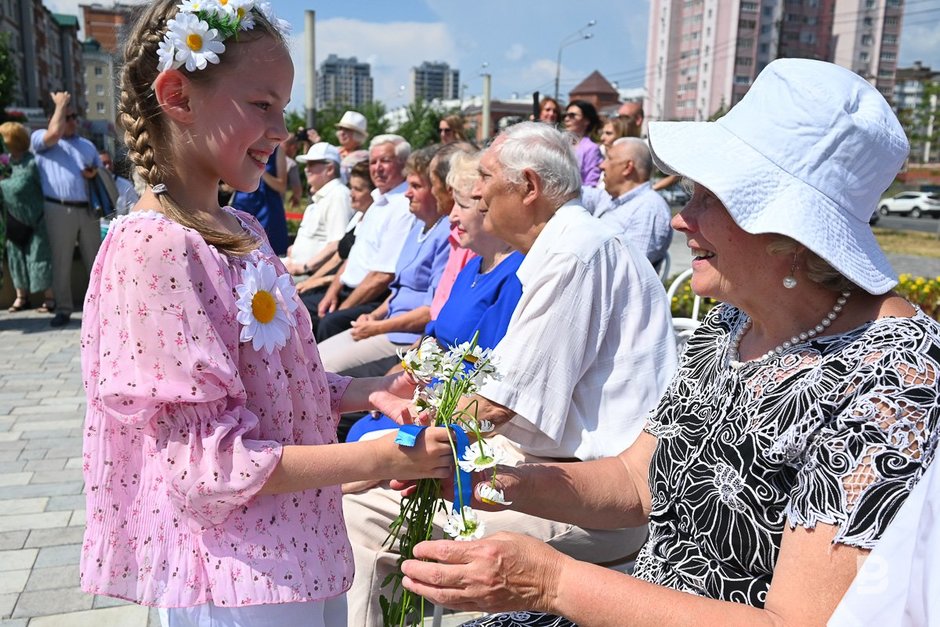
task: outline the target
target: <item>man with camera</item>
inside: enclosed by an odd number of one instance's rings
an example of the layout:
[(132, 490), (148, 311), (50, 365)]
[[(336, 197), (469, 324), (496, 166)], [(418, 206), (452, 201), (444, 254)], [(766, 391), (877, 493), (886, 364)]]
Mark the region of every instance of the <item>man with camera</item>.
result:
[(93, 143), (77, 134), (79, 116), (72, 102), (72, 95), (64, 90), (50, 94), (55, 107), (47, 129), (34, 131), (31, 137), (31, 149), (35, 154), (45, 200), (44, 211), (52, 252), (53, 292), (56, 302), (55, 315), (50, 323), (52, 327), (62, 327), (68, 323), (74, 309), (71, 288), (71, 268), (75, 243), (77, 239), (86, 270), (89, 274), (101, 241), (99, 218), (89, 205), (88, 181), (96, 176), (101, 163), (97, 150)]

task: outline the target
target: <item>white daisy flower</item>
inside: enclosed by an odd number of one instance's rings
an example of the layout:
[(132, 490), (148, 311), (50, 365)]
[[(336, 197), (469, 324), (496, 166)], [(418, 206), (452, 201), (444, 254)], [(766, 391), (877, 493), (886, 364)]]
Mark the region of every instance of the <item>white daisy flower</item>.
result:
[(478, 420), (476, 424), (477, 430), (481, 433), (489, 433), (495, 430), (495, 425), (491, 422), (487, 420)]
[(242, 275), (243, 283), (236, 287), (238, 312), (236, 319), (243, 325), (240, 335), (240, 342), (252, 341), (254, 350), (264, 349), (269, 355), (277, 348), (285, 346), (290, 336), (294, 320), (293, 314), (298, 306), (295, 298), (296, 290), (290, 276), (286, 274), (278, 276), (273, 265), (263, 260), (255, 264), (248, 263)]
[(493, 505), (511, 505), (512, 501), (506, 501), (504, 493), (500, 490), (487, 483), (481, 483), (476, 486), (476, 494), (479, 499), (485, 503)]
[(479, 440), (467, 446), (462, 457), (458, 462), (459, 467), (466, 472), (470, 473), (494, 467), (498, 464), (504, 463), (505, 457), (500, 449), (496, 449), (484, 440)]
[(174, 44), (169, 39), (165, 39), (159, 43), (157, 52), (158, 58), (158, 71), (162, 72), (179, 66), (175, 62), (175, 56), (176, 50)]
[(167, 22), (167, 39), (176, 49), (176, 61), (185, 64), (186, 69), (191, 72), (197, 69), (204, 69), (210, 62), (214, 64), (219, 63), (219, 54), (225, 51), (225, 46), (219, 37), (217, 30), (210, 28), (208, 24), (193, 13), (178, 13), (176, 17)]
[(180, 13), (196, 13), (202, 11), (217, 9), (217, 4), (216, 0), (184, 0), (177, 6)]
[(482, 538), (485, 532), (485, 525), (478, 517), (475, 511), (467, 506), (463, 506), (462, 513), (453, 513), (448, 516), (446, 521), (443, 526), (443, 531), (458, 541), (470, 541)]
[(425, 382), (430, 381), (438, 372), (442, 350), (433, 338), (426, 337), (418, 347), (404, 352), (400, 350), (398, 352), (403, 368), (420, 381)]

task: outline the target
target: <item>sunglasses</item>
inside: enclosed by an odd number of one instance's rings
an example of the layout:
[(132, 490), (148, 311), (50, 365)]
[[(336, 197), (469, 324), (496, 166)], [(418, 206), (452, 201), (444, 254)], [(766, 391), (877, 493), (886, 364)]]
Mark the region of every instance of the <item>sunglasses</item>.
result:
[(582, 117), (578, 114), (573, 112), (566, 112), (563, 117), (566, 119), (577, 118)]
[(78, 118), (78, 114), (74, 113), (73, 113), (65, 115), (65, 119), (68, 121), (74, 120)]
[(453, 132), (453, 130), (449, 128), (439, 128), (439, 132), (443, 134), (449, 134)]

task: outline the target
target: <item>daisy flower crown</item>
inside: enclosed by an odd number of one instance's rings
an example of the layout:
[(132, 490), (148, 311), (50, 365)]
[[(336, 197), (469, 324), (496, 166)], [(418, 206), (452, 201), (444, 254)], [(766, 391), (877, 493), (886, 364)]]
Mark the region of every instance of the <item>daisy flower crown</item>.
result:
[(176, 15), (167, 21), (167, 31), (158, 48), (158, 72), (185, 66), (188, 72), (205, 69), (209, 63), (219, 64), (219, 55), (225, 51), (224, 41), (237, 36), (239, 32), (251, 30), (255, 27), (257, 17), (262, 17), (276, 27), (283, 37), (290, 33), (290, 24), (275, 15), (270, 2), (251, 0), (183, 0)]

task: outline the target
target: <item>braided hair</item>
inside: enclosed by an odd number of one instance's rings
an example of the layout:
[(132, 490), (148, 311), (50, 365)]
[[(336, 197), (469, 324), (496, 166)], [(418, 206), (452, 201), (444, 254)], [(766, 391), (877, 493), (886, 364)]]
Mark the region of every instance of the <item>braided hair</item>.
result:
[[(172, 156), (167, 149), (168, 133), (163, 115), (152, 86), (158, 74), (158, 48), (166, 33), (168, 21), (178, 13), (177, 0), (158, 0), (139, 8), (123, 50), (123, 62), (120, 79), (121, 93), (119, 106), (120, 122), (124, 129), (124, 139), (128, 149), (128, 158), (134, 165), (137, 175), (149, 186), (155, 186), (166, 180), (173, 171)], [(181, 208), (168, 193), (160, 193), (157, 197), (164, 215), (182, 225), (194, 229), (209, 243), (222, 252), (235, 255), (244, 255), (257, 248), (258, 241), (247, 233), (233, 234), (215, 229), (200, 217)], [(250, 41), (269, 35), (284, 44), (283, 34), (262, 15), (256, 12), (252, 30), (239, 33), (237, 42), (234, 37), (226, 41), (226, 49), (237, 46), (239, 41)], [(180, 68), (192, 82), (206, 81), (213, 70), (209, 69), (190, 72)], [(235, 55), (228, 52), (219, 61), (224, 63)]]

